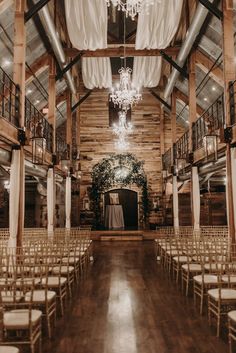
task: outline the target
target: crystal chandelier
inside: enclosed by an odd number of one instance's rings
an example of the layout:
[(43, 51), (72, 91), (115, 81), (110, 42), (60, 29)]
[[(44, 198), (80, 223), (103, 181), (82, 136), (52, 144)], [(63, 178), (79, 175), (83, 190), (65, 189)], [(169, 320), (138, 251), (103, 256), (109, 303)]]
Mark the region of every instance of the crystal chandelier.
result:
[(118, 83), (115, 88), (113, 87), (112, 86), (110, 97), (110, 101), (112, 101), (113, 102), (115, 106), (117, 106), (126, 112), (129, 109), (134, 105), (138, 103), (142, 98), (142, 96), (140, 92), (139, 93), (139, 88), (135, 88), (133, 84), (132, 83), (131, 75), (132, 71), (129, 67), (126, 67), (126, 48), (125, 44), (126, 30), (126, 22), (124, 17), (124, 67), (121, 67), (121, 68), (118, 72), (120, 75), (119, 85)]
[(130, 144), (129, 143), (125, 138), (124, 136), (120, 135), (118, 140), (115, 143), (115, 147), (119, 150), (127, 150)]
[(118, 136), (122, 136), (121, 135), (125, 136), (130, 133), (132, 133), (132, 129), (133, 127), (131, 123), (129, 122), (127, 123), (126, 115), (125, 111), (121, 111), (117, 114), (119, 115), (119, 119), (118, 124), (114, 124), (113, 127), (113, 133)]
[(143, 10), (145, 10), (148, 14), (149, 12), (149, 7), (154, 4), (155, 1), (156, 1), (160, 2), (161, 0), (106, 0), (106, 1), (109, 7), (112, 3), (113, 6), (118, 8), (118, 10), (122, 10), (125, 14), (127, 18), (129, 15), (132, 19), (133, 21), (135, 17), (135, 16)]
[(142, 96), (139, 91), (139, 88), (136, 89), (132, 84), (131, 81), (131, 76), (132, 70), (128, 67), (122, 67), (118, 72), (120, 75), (120, 81), (115, 88), (113, 87), (112, 86), (110, 97), (110, 101), (112, 101), (113, 102), (115, 106), (117, 106), (127, 112), (128, 109), (139, 102), (142, 98)]

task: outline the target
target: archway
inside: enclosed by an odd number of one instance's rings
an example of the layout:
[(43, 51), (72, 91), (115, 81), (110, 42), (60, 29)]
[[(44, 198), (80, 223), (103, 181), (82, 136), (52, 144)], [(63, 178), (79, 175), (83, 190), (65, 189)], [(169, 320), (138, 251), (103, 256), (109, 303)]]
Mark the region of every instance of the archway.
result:
[(113, 189), (106, 192), (105, 191), (104, 197), (104, 201), (105, 207), (110, 204), (110, 197), (109, 197), (111, 193), (115, 193), (118, 194), (119, 198), (119, 202), (122, 206), (124, 215), (124, 221), (125, 229), (129, 229), (129, 230), (138, 228), (138, 193), (135, 191), (129, 189), (123, 188), (121, 189)]
[(143, 167), (144, 161), (138, 161), (136, 157), (128, 152), (124, 154), (113, 154), (108, 157), (103, 159), (93, 167), (92, 174), (92, 186), (91, 193), (92, 205), (95, 216), (95, 224), (96, 228), (101, 227), (103, 223), (103, 200), (102, 195), (112, 189), (122, 189), (126, 187), (130, 188), (134, 185), (140, 189), (141, 195), (141, 201), (138, 224), (141, 225), (146, 222), (149, 210), (148, 199), (148, 193), (147, 178)]

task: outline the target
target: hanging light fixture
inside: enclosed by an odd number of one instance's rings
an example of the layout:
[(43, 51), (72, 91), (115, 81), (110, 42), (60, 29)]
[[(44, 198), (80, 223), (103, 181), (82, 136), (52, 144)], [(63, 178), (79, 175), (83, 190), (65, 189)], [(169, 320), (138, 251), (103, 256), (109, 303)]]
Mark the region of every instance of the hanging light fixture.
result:
[(126, 66), (126, 48), (125, 44), (126, 32), (126, 22), (124, 17), (124, 67), (121, 67), (121, 68), (118, 72), (120, 76), (119, 83), (115, 86), (117, 87), (112, 87), (110, 97), (110, 101), (114, 102), (114, 106), (117, 106), (126, 112), (134, 105), (138, 103), (142, 98), (139, 87), (135, 87), (132, 83), (131, 75), (132, 73), (132, 69)]
[(121, 10), (124, 12), (126, 17), (130, 16), (132, 20), (142, 11), (146, 11), (146, 13), (149, 13), (150, 8), (154, 3), (155, 2), (159, 2), (159, 4), (161, 0), (106, 0), (108, 7), (112, 4), (115, 8), (116, 6), (119, 11)]
[(119, 135), (119, 139), (115, 142), (115, 147), (119, 150), (127, 150), (129, 146), (129, 142), (125, 139), (125, 137), (121, 135), (120, 137)]
[(117, 125), (116, 122), (113, 126), (113, 133), (118, 136), (123, 135), (123, 136), (128, 134), (131, 133), (132, 133), (133, 126), (132, 125), (129, 121), (127, 124), (126, 112), (124, 111), (120, 111), (118, 114), (119, 120)]

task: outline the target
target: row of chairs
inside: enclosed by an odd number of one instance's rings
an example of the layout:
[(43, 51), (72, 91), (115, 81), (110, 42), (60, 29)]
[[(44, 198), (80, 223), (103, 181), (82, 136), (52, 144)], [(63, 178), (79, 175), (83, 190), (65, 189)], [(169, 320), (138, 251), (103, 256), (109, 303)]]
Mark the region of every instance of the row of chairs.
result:
[[(52, 338), (58, 314), (63, 315), (68, 301), (72, 296), (73, 289), (78, 284), (81, 277), (86, 273), (89, 263), (92, 259), (92, 243), (90, 239), (90, 229), (72, 229), (70, 232), (63, 230), (56, 232), (53, 237), (42, 237), (43, 231), (39, 230), (38, 233), (31, 237), (30, 234), (24, 235), (22, 248), (18, 249), (9, 249), (6, 245), (8, 240), (3, 237), (0, 249), (0, 297), (1, 315), (0, 321), (2, 324), (0, 345), (2, 345), (5, 353), (11, 347), (5, 348), (10, 343), (19, 347), (23, 347), (29, 345), (32, 353), (42, 350), (42, 332), (47, 332), (48, 337)], [(18, 353), (18, 350), (11, 352)]]
[(166, 231), (164, 236), (156, 238), (156, 255), (162, 266), (175, 281), (180, 284), (186, 296), (193, 292), (194, 301), (195, 305), (199, 305), (200, 314), (203, 314), (205, 306), (207, 306), (209, 325), (215, 318), (217, 336), (219, 336), (223, 324), (227, 321), (230, 352), (233, 353), (233, 340), (236, 340), (236, 246), (230, 243), (227, 228), (223, 227), (212, 227), (195, 232), (190, 230), (188, 234), (179, 230), (176, 232), (172, 229), (170, 232)]

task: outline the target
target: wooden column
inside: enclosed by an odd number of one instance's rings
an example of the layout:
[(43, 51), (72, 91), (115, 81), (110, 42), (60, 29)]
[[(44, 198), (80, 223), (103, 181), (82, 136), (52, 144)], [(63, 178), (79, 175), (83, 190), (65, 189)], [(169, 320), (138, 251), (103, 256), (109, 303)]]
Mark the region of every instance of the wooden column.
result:
[[(195, 50), (190, 54), (189, 61), (189, 80), (188, 84), (189, 96), (189, 151), (192, 152), (193, 146), (193, 137), (192, 130), (193, 124), (195, 121), (197, 117), (197, 113), (196, 94), (196, 59)], [(193, 176), (193, 171), (192, 169), (191, 176), (191, 207), (192, 213), (191, 224), (194, 225), (194, 212), (193, 191), (194, 193), (193, 186), (192, 178)]]
[[(234, 43), (233, 8), (233, 0), (222, 0), (223, 14), (223, 60), (224, 82), (224, 93), (225, 115), (225, 121), (226, 127), (231, 125), (230, 113), (229, 88), (229, 82), (235, 80)], [(236, 176), (232, 176), (231, 157), (231, 148), (229, 142), (226, 146), (226, 156), (227, 190), (227, 195), (228, 205), (227, 209), (228, 213), (228, 224), (230, 236), (233, 244), (235, 244), (236, 239), (235, 232), (235, 225), (233, 209), (233, 190), (232, 183)]]
[(49, 84), (48, 95), (49, 93), (48, 100), (48, 120), (51, 125), (52, 123), (53, 129), (53, 153), (56, 153), (56, 83), (55, 76), (56, 72), (55, 61), (53, 57), (54, 56), (50, 56), (49, 61)]
[(176, 143), (176, 94), (175, 89), (174, 89), (171, 96), (171, 126), (172, 140), (172, 144)]
[(163, 170), (162, 157), (165, 151), (165, 134), (164, 115), (164, 110), (162, 106), (160, 108), (160, 156), (161, 160), (160, 164), (161, 168), (160, 174), (161, 172), (161, 191), (162, 199), (161, 197), (162, 207), (162, 222), (164, 221), (165, 217), (165, 202), (164, 195), (165, 187), (163, 174)]
[(72, 145), (72, 111), (71, 113), (72, 99), (71, 94), (69, 91), (67, 94), (67, 112), (66, 129), (66, 142), (70, 147), (70, 158), (71, 160), (71, 155), (72, 149), (71, 151)]
[(189, 59), (189, 83), (188, 81), (189, 88), (188, 86), (189, 94), (189, 128), (190, 132), (189, 147), (190, 153), (192, 150), (192, 127), (197, 117), (196, 93), (196, 58), (195, 51), (193, 51), (190, 56)]
[[(80, 152), (81, 150), (81, 134), (80, 136), (81, 128), (81, 124), (80, 111), (80, 107), (76, 109), (76, 127), (77, 125), (76, 134), (76, 139), (77, 145), (79, 149)], [(77, 221), (78, 219), (78, 223), (80, 226), (80, 219), (81, 201), (81, 179), (80, 180), (80, 185), (79, 190), (80, 188), (80, 194), (78, 198), (78, 202), (77, 206), (78, 212), (77, 217), (78, 215)], [(79, 101), (80, 97), (80, 95), (78, 92), (76, 96), (76, 101)], [(82, 166), (80, 166), (81, 170), (82, 172)], [(83, 175), (81, 175), (81, 177), (82, 179)]]
[[(24, 128), (25, 124), (25, 66), (26, 44), (26, 33), (25, 28), (24, 15), (26, 7), (25, 0), (15, 0), (15, 10), (14, 33), (14, 54), (13, 77), (13, 81), (20, 86), (20, 102), (19, 125), (20, 128)], [(25, 180), (24, 176), (25, 172), (24, 159), (24, 148), (22, 145), (20, 148), (20, 197), (18, 219), (18, 224), (16, 244), (18, 248), (22, 247), (22, 241), (24, 226), (25, 197)]]

